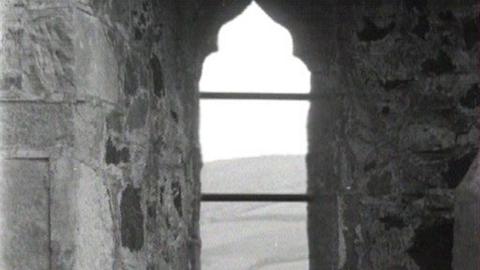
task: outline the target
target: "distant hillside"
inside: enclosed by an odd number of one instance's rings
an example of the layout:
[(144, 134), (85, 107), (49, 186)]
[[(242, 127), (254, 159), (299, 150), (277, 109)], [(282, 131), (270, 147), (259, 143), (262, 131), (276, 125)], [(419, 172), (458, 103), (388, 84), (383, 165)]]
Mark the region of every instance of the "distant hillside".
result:
[[(202, 268), (209, 270), (224, 270), (227, 264), (229, 270), (302, 270), (308, 268), (308, 247), (306, 233), (306, 204), (302, 203), (201, 203)], [(306, 188), (306, 173), (304, 156), (265, 156), (259, 157), (210, 162), (205, 164), (202, 173), (202, 192), (247, 193), (304, 193)]]
[(226, 193), (231, 192), (258, 193), (262, 192), (267, 193), (304, 193), (306, 190), (306, 172), (305, 157), (300, 155), (287, 155), (279, 156), (267, 156), (237, 159), (217, 161), (205, 163), (201, 173), (202, 191), (207, 193), (216, 192), (221, 192)]

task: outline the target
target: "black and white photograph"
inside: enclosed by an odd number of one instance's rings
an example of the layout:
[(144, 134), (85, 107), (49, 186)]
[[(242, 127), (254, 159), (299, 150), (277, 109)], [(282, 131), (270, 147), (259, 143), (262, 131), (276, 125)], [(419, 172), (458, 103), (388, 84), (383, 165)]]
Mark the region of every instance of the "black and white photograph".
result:
[(480, 270), (480, 0), (0, 0), (0, 270)]

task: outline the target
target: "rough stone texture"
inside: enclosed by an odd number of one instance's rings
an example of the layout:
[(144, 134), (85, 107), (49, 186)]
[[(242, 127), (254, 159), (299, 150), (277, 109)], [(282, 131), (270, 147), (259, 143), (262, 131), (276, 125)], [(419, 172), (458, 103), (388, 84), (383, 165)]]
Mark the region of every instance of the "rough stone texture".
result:
[(455, 217), (454, 236), (453, 263), (454, 269), (474, 270), (480, 268), (480, 243), (479, 239), (480, 223), (479, 215), (480, 211), (480, 183), (479, 156), (477, 155), (462, 183), (458, 187), (456, 191)]
[[(0, 3), (1, 26), (0, 31), (0, 120), (2, 127), (2, 150), (7, 158), (45, 160), (49, 163), (50, 186), (50, 262), (54, 269), (199, 269), (200, 242), (198, 232), (199, 195), (198, 104), (198, 82), (204, 57), (216, 49), (216, 36), (220, 27), (242, 11), (251, 2), (247, 0), (178, 1), (130, 0), (7, 0)], [(259, 5), (275, 20), (291, 31), (295, 44), (295, 54), (305, 62), (312, 73), (312, 93), (321, 96), (312, 102), (309, 118), (309, 191), (316, 199), (308, 207), (311, 269), (427, 270), (451, 269), (454, 226), (454, 188), (460, 185), (477, 151), (478, 133), (475, 123), (480, 97), (476, 57), (479, 50), (474, 0), (452, 1), (326, 0), (322, 1), (258, 0)]]
[[(83, 227), (91, 218), (105, 220), (89, 230), (111, 240), (111, 246), (104, 242), (97, 248), (105, 252), (96, 255), (97, 261), (85, 261), (86, 265), (78, 265), (76, 269), (199, 269), (194, 255), (200, 247), (196, 224), (198, 217), (198, 193), (199, 189), (195, 171), (199, 167), (196, 124), (196, 87), (189, 83), (188, 63), (183, 49), (186, 37), (175, 20), (179, 20), (175, 3), (152, 1), (82, 1), (77, 3), (73, 13), (77, 31), (75, 42), (75, 63), (77, 92), (85, 102), (77, 106), (74, 118), (74, 129), (76, 134), (75, 157), (84, 167), (94, 171), (104, 191), (96, 196), (98, 213), (93, 216), (88, 215), (77, 223)], [(96, 237), (91, 235), (80, 239), (85, 246)], [(79, 181), (87, 181), (88, 174), (80, 177)], [(189, 205), (188, 209), (178, 209), (179, 205)], [(174, 110), (181, 122), (171, 115)], [(80, 210), (85, 206), (79, 205)]]
[[(49, 222), (45, 260), (55, 269), (197, 269), (200, 245), (198, 233), (199, 185), (198, 177), (199, 159), (197, 140), (197, 104), (195, 62), (186, 47), (194, 45), (188, 40), (191, 34), (180, 10), (181, 5), (172, 1), (160, 1), (9, 0), (0, 2), (1, 27), (0, 32), (0, 102), (2, 135), (1, 148), (4, 157), (8, 159), (30, 160), (40, 158), (48, 165), (50, 203), (42, 204), (27, 200), (26, 205), (36, 205), (47, 214), (43, 221)], [(22, 266), (8, 257), (2, 256), (2, 269), (35, 268)], [(21, 175), (20, 168), (12, 167), (7, 179)], [(21, 256), (29, 256), (19, 247), (14, 250)]]
[(48, 184), (49, 180), (48, 173), (48, 163), (44, 161), (20, 160), (2, 160), (2, 168), (0, 172), (1, 177), (6, 180), (0, 183), (1, 190), (2, 208), (1, 206), (2, 216), (0, 219), (0, 238), (2, 245), (1, 249), (2, 253), (0, 264), (1, 269), (33, 269), (46, 270), (50, 269), (49, 264), (49, 225), (48, 213), (49, 195)]
[[(315, 196), (315, 201), (309, 205), (309, 230), (311, 269), (398, 269), (407, 270), (452, 269), (454, 190), (461, 182), (478, 149), (478, 131), (475, 125), (479, 77), (477, 69), (478, 38), (476, 25), (475, 1), (305, 1), (259, 0), (258, 2), (272, 18), (289, 29), (294, 39), (296, 55), (306, 63), (312, 73), (312, 93), (322, 96), (312, 102), (309, 119), (309, 192)], [(237, 11), (238, 6), (226, 1), (224, 14)], [(213, 15), (211, 21), (223, 19), (210, 7)]]
[(76, 236), (76, 250), (75, 266), (78, 269), (89, 269), (93, 268), (104, 269), (110, 269), (114, 263), (114, 227), (111, 211), (108, 193), (100, 178), (96, 172), (84, 164), (80, 164), (76, 169), (78, 174), (82, 177), (77, 186), (78, 206), (78, 219), (83, 222), (78, 226)]
[[(460, 101), (479, 80), (476, 65), (477, 47), (467, 48), (462, 23), (475, 17), (471, 3), (427, 1), (380, 1), (375, 4), (368, 2), (338, 6), (330, 11), (331, 20), (335, 22), (335, 48), (323, 46), (334, 58), (319, 59), (317, 63), (305, 52), (313, 72), (312, 92), (331, 95), (312, 104), (310, 119), (310, 192), (318, 195), (318, 206), (310, 206), (310, 228), (312, 269), (451, 269), (453, 237), (453, 189), (461, 180), (473, 158), (477, 142), (474, 109), (463, 106)], [(325, 240), (323, 226), (337, 223), (329, 232), (335, 236)], [(442, 13), (451, 14), (455, 19), (448, 21), (440, 19)]]
[[(336, 25), (331, 31), (335, 36), (322, 40), (334, 40), (334, 44), (321, 45), (325, 54), (315, 59), (306, 48), (305, 56), (313, 73), (312, 88), (313, 93), (331, 95), (313, 104), (310, 116), (310, 151), (309, 156), (310, 192), (316, 194), (319, 206), (311, 205), (309, 226), (312, 269), (451, 269), (453, 237), (453, 190), (465, 173), (464, 167), (472, 162), (477, 142), (474, 109), (463, 106), (460, 101), (479, 80), (476, 65), (477, 46), (469, 48), (465, 42), (463, 23), (474, 18), (472, 2), (409, 1), (379, 1), (375, 3), (367, 1), (354, 4), (345, 2), (330, 10), (324, 10), (318, 17), (318, 25), (329, 17)], [(319, 45), (322, 41), (311, 34), (311, 43)], [(451, 14), (454, 19), (445, 21), (441, 14)], [(323, 226), (328, 226), (331, 236), (325, 236)]]

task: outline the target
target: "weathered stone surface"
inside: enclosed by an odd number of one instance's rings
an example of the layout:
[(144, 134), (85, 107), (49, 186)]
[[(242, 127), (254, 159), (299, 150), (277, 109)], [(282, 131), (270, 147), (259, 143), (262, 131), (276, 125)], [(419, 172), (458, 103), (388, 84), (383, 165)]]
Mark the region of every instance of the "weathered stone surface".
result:
[(48, 7), (30, 10), (26, 9), (24, 4), (19, 4), (15, 7), (5, 10), (6, 16), (1, 19), (5, 22), (2, 26), (4, 35), (1, 48), (2, 56), (8, 58), (2, 65), (0, 76), (3, 97), (18, 99), (62, 100), (71, 98), (74, 90), (73, 81), (73, 44), (71, 14), (66, 6), (58, 7)]
[(453, 270), (462, 269), (469, 270), (478, 269), (480, 265), (480, 243), (479, 239), (480, 221), (479, 217), (480, 205), (480, 187), (479, 156), (477, 155), (463, 180), (456, 190), (455, 218), (454, 231), (453, 266)]
[(75, 262), (73, 269), (108, 269), (113, 268), (115, 259), (114, 246), (114, 224), (113, 215), (110, 203), (110, 197), (105, 185), (105, 179), (102, 179), (95, 171), (83, 164), (79, 164), (76, 174), (78, 175), (79, 179), (77, 194), (78, 198), (77, 201), (78, 217), (76, 247), (77, 252)]
[(71, 107), (67, 105), (52, 104), (52, 105), (29, 103), (25, 104), (15, 103), (10, 104), (0, 104), (0, 124), (2, 128), (1, 134), (2, 138), (1, 145), (5, 147), (14, 147), (36, 149), (40, 149), (62, 144), (66, 144), (74, 137), (70, 129), (71, 125)]
[[(52, 264), (58, 269), (199, 269), (199, 210), (198, 82), (204, 57), (215, 48), (216, 35), (221, 25), (238, 14), (250, 1), (214, 1), (10, 0), (0, 3), (2, 22), (0, 29), (0, 105), (2, 129), (2, 148), (46, 151), (52, 158), (50, 173), (53, 183), (51, 223)], [(309, 118), (308, 190), (317, 199), (308, 207), (311, 269), (358, 269), (385, 270), (450, 269), (454, 197), (452, 189), (464, 183), (463, 177), (478, 146), (476, 120), (479, 101), (478, 87), (480, 80), (477, 70), (478, 40), (474, 0), (372, 1), (315, 1), (257, 0), (270, 16), (291, 31), (295, 44), (295, 52), (312, 70), (312, 93), (325, 96), (312, 102)], [(442, 258), (441, 267), (430, 260), (433, 256)], [(473, 208), (467, 208), (461, 216), (466, 217)], [(431, 243), (436, 236), (443, 241)]]
[(153, 82), (154, 92), (156, 96), (160, 98), (164, 96), (165, 95), (164, 82), (162, 67), (160, 62), (157, 56), (156, 55), (152, 55), (152, 57), (149, 62), (151, 70), (152, 70), (153, 74)]
[(138, 251), (142, 249), (144, 241), (144, 219), (143, 212), (141, 208), (141, 189), (132, 187), (133, 186), (129, 185), (123, 190), (121, 197), (120, 207), (121, 213), (121, 232), (122, 246), (128, 248), (132, 251)]
[(2, 160), (1, 161), (0, 173), (2, 181), (0, 183), (1, 210), (2, 214), (0, 220), (0, 238), (2, 245), (0, 261), (0, 268), (5, 269), (33, 269), (46, 270), (50, 269), (49, 234), (50, 227), (49, 220), (49, 186), (48, 163), (44, 160), (37, 161), (25, 160)]
[(121, 66), (124, 56), (116, 56), (116, 49), (121, 50), (125, 45), (115, 28), (108, 29), (100, 18), (90, 15), (79, 8), (74, 11), (75, 35), (74, 49), (75, 57), (75, 84), (78, 98), (85, 99), (92, 97), (114, 103), (120, 101), (120, 90), (124, 80), (120, 78), (121, 70)]
[[(112, 1), (14, 0), (1, 2), (2, 23), (0, 52), (2, 63), (0, 74), (1, 99), (9, 99), (1, 103), (2, 149), (29, 149), (45, 151), (51, 160), (52, 191), (50, 240), (52, 250), (51, 263), (55, 269), (198, 269), (199, 239), (198, 230), (199, 184), (198, 179), (199, 159), (192, 149), (197, 149), (195, 86), (193, 75), (196, 63), (193, 50), (185, 51), (190, 33), (178, 30), (176, 9), (177, 3), (160, 3), (156, 1)], [(192, 71), (185, 71), (188, 65)]]
[[(312, 93), (331, 95), (312, 103), (309, 128), (309, 191), (320, 198), (337, 195), (342, 204), (334, 205), (341, 218), (332, 214), (330, 208), (311, 207), (309, 215), (310, 249), (313, 269), (435, 269), (439, 267), (451, 268), (451, 253), (453, 206), (452, 189), (459, 183), (472, 159), (466, 157), (478, 147), (475, 111), (476, 104), (472, 88), (479, 80), (475, 64), (478, 37), (471, 22), (475, 17), (472, 1), (439, 2), (435, 1), (379, 1), (375, 2), (327, 1), (297, 5), (283, 1), (257, 1), (273, 18), (286, 26), (294, 37), (296, 49), (312, 71)], [(324, 224), (336, 224), (338, 237), (330, 240), (320, 233), (326, 228)], [(431, 263), (432, 254), (442, 254), (442, 267)], [(426, 228), (433, 228), (433, 235), (424, 234)], [(439, 236), (439, 245), (428, 242)], [(420, 253), (418, 246), (429, 246)]]

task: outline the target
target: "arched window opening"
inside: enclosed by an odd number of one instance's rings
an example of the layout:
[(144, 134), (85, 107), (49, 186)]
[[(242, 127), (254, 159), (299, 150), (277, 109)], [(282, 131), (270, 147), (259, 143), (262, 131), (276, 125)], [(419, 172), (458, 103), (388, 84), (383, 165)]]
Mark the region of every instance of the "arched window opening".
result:
[(304, 64), (292, 55), (294, 45), (288, 31), (273, 21), (254, 1), (242, 14), (224, 26), (219, 33), (219, 51), (205, 59), (200, 86), (201, 95), (200, 110), (200, 136), (204, 166), (202, 170), (202, 193), (207, 194), (201, 208), (202, 268), (210, 270), (227, 269), (308, 269), (308, 248), (306, 232), (306, 175), (305, 154), (307, 149), (306, 128), (307, 112), (309, 107), (308, 94), (310, 90), (310, 73)]

